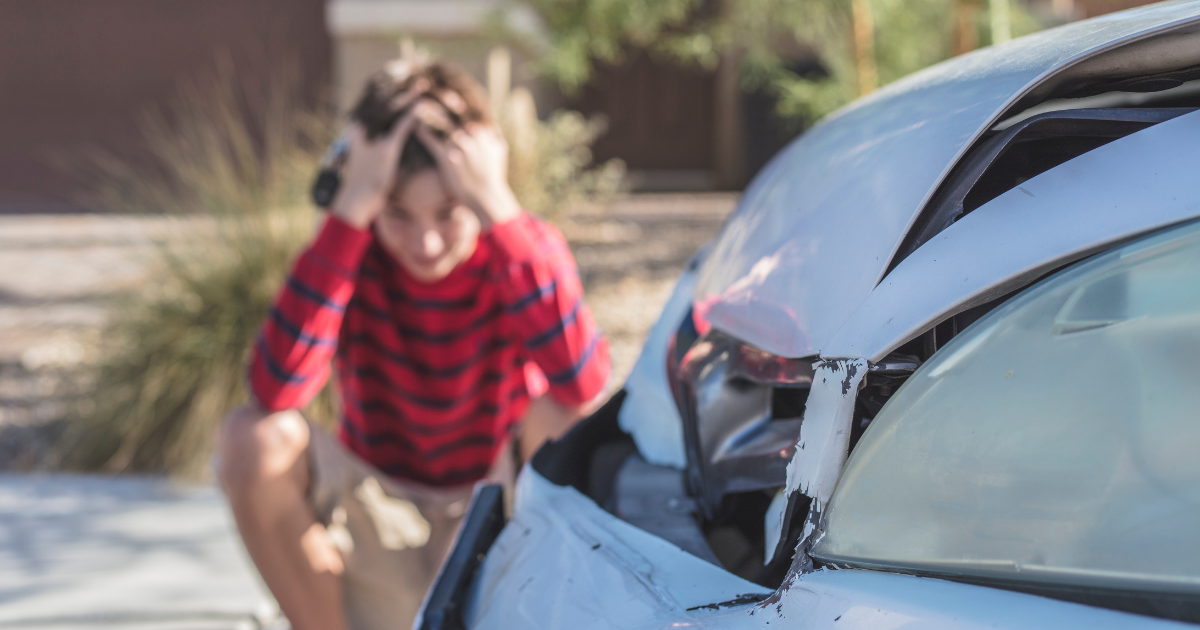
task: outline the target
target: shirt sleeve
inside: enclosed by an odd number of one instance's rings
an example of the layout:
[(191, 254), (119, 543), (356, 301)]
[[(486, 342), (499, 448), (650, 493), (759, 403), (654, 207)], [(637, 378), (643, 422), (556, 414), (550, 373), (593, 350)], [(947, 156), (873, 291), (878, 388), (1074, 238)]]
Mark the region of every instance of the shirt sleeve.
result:
[(583, 299), (583, 291), (575, 261), (562, 235), (551, 226), (526, 213), (519, 218), (494, 226), (486, 235), (495, 251), (495, 259), (499, 265), (506, 309), (513, 318), (518, 337), (528, 355), (545, 375), (551, 395), (560, 403), (572, 406), (592, 400), (603, 390), (611, 369), (607, 343)]
[(319, 391), (329, 376), (330, 362), (336, 350), (339, 330), (349, 301), (354, 291), (359, 266), (371, 238), (371, 232), (354, 227), (332, 214), (326, 221), (313, 243), (300, 255), (275, 301), (252, 349), (248, 377), (251, 393), (264, 408), (273, 411), (304, 407)]

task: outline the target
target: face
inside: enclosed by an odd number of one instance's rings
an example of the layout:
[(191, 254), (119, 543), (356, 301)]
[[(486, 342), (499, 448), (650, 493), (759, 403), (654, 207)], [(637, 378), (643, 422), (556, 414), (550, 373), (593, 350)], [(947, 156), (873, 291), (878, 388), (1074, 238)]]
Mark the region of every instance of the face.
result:
[(390, 198), (388, 207), (384, 210), (376, 224), (376, 234), (383, 247), (413, 276), (421, 282), (431, 283), (442, 279), (474, 253), (481, 227), (478, 219), (471, 209), (451, 198), (435, 168), (405, 175)]

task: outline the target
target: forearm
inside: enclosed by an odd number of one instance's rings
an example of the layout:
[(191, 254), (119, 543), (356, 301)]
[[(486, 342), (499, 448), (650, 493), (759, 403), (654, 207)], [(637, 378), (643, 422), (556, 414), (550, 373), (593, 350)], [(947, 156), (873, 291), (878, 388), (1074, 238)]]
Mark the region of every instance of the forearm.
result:
[(576, 405), (565, 405), (557, 401), (547, 393), (531, 403), (523, 419), (519, 445), (522, 461), (528, 461), (537, 450), (547, 441), (560, 438), (578, 422), (592, 413), (598, 407), (599, 399)]
[(329, 363), (335, 352), (341, 323), (354, 288), (358, 265), (370, 234), (331, 220), (322, 229), (316, 240), (298, 259), (274, 304), (252, 351), (249, 375), (251, 388), (257, 401), (269, 410), (302, 407), (318, 392), (328, 374)]
[(588, 402), (604, 388), (609, 372), (608, 345), (583, 299), (583, 292), (576, 266), (565, 241), (553, 227), (528, 216), (492, 228), (488, 236), (508, 275), (502, 285), (515, 323), (516, 331), (528, 356), (542, 371), (549, 383), (550, 390), (558, 401), (568, 404)]
[(549, 392), (534, 401), (526, 415), (520, 447), (522, 456), (528, 459), (545, 440), (559, 438), (576, 422), (593, 411), (610, 373), (607, 345), (584, 302), (582, 289), (574, 261), (562, 236), (550, 226), (528, 216), (519, 216), (513, 220), (493, 226), (488, 236), (500, 263), (498, 267), (509, 272), (502, 285), (509, 311), (513, 314), (518, 335), (529, 359), (544, 375)]

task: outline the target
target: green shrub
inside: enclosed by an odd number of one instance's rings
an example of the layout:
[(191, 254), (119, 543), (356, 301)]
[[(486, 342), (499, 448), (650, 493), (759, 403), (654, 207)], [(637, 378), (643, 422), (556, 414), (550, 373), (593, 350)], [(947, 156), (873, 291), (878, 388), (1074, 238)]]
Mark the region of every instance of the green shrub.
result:
[[(118, 472), (170, 472), (187, 476), (203, 476), (219, 420), (234, 406), (246, 400), (244, 380), (246, 354), (296, 254), (312, 235), (318, 217), (306, 196), (320, 153), (332, 135), (328, 121), (303, 105), (286, 73), (273, 85), (254, 93), (226, 74), (184, 90), (169, 115), (152, 115), (145, 121), (146, 140), (153, 158), (151, 166), (93, 153), (84, 166), (98, 186), (97, 200), (113, 211), (165, 214), (170, 219), (158, 240), (150, 277), (141, 289), (116, 304), (91, 380), (90, 393), (80, 399), (63, 439), (60, 458), (67, 468)], [(316, 419), (330, 421), (335, 415), (329, 386), (307, 412)]]
[(510, 146), (509, 167), (509, 180), (517, 197), (525, 208), (551, 218), (564, 208), (583, 199), (606, 201), (622, 189), (626, 166), (620, 159), (612, 159), (593, 167), (593, 156), (590, 147), (607, 128), (603, 118), (595, 117), (588, 119), (578, 112), (561, 110), (553, 112), (546, 121), (538, 120), (532, 97), (528, 91), (518, 88), (510, 93), (498, 119)]

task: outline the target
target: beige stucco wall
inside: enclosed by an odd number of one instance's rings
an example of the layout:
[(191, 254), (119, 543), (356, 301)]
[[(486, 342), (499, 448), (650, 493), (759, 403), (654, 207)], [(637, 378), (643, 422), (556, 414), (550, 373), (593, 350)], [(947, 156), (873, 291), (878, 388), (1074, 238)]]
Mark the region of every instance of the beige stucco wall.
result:
[[(486, 85), (488, 55), (494, 46), (503, 45), (509, 49), (513, 61), (512, 86), (527, 88), (533, 93), (540, 113), (544, 114), (560, 105), (561, 98), (553, 86), (537, 77), (532, 63), (535, 53), (525, 41), (537, 41), (537, 22), (526, 13), (498, 14), (500, 4), (495, 0), (330, 0), (327, 6), (327, 21), (333, 42), (333, 74), (335, 101), (342, 112), (348, 111), (358, 97), (367, 78), (386, 62), (399, 56), (402, 40), (407, 39), (436, 56), (453, 60)], [(522, 33), (521, 42), (515, 38), (506, 38), (484, 23), (502, 15), (510, 30)]]

